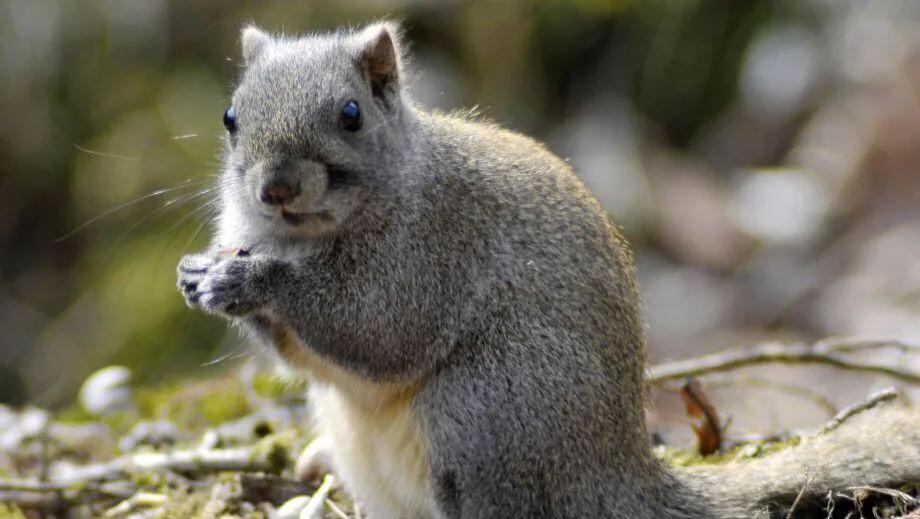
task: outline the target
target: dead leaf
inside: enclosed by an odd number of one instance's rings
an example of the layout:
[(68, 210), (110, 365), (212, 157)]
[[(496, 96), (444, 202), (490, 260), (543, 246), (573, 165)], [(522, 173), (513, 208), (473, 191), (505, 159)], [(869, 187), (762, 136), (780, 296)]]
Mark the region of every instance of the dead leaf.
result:
[(698, 439), (698, 450), (701, 455), (709, 455), (719, 451), (722, 443), (722, 436), (721, 423), (718, 414), (705, 393), (699, 381), (694, 378), (688, 378), (680, 390), (680, 395), (686, 406), (686, 412), (689, 417), (698, 419), (699, 423), (691, 426)]

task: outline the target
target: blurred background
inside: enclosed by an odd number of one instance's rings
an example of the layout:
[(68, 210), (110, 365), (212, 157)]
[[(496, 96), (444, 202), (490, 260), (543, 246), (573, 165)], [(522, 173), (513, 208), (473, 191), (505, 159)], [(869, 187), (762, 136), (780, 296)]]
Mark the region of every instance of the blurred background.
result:
[[(416, 71), (410, 90), (422, 105), (445, 110), (478, 105), (486, 117), (542, 140), (571, 163), (620, 224), (635, 248), (647, 310), (651, 361), (677, 359), (766, 339), (811, 340), (829, 335), (869, 335), (920, 342), (920, 3), (914, 1), (774, 0), (581, 0), (501, 1), (343, 0), (333, 1), (0, 0), (0, 325), (0, 403), (58, 406), (69, 404), (85, 375), (113, 362), (131, 367), (139, 383), (208, 376), (250, 361), (245, 344), (223, 322), (187, 310), (174, 287), (174, 267), (181, 254), (204, 247), (214, 206), (206, 189), (219, 168), (221, 117), (239, 69), (237, 31), (245, 21), (288, 33), (322, 30), (390, 15), (404, 22)], [(816, 423), (817, 403), (781, 392), (729, 385), (712, 389), (717, 406), (737, 424), (786, 427)], [(804, 385), (837, 404), (855, 400), (887, 381), (807, 366), (753, 369), (760, 378)], [(657, 395), (657, 424), (681, 419), (681, 405), (673, 393)]]

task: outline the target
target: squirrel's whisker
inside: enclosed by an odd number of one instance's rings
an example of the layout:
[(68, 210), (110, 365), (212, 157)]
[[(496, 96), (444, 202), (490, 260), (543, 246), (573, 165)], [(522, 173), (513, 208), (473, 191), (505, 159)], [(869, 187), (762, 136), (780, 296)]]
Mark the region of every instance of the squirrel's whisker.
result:
[(205, 190), (198, 192), (181, 196), (168, 201), (159, 207), (155, 209), (133, 224), (121, 234), (112, 245), (113, 248), (118, 246), (129, 234), (154, 217), (162, 213), (172, 207), (177, 207), (189, 202), (214, 191), (215, 188), (210, 188)]
[(208, 181), (208, 179), (202, 179), (194, 180), (190, 178), (184, 181), (179, 185), (165, 188), (161, 188), (129, 201), (121, 203), (110, 209), (86, 221), (64, 235), (54, 239), (55, 242), (60, 242), (74, 235), (93, 224), (106, 217), (123, 209), (127, 208), (145, 200), (157, 197), (169, 193), (196, 186)]
[(115, 154), (93, 150), (79, 145), (75, 143), (73, 143), (74, 148), (84, 153), (95, 156), (113, 159), (122, 160), (128, 160), (137, 161), (141, 160), (141, 157)]
[(210, 213), (204, 218), (202, 218), (202, 221), (191, 236), (185, 243), (183, 247), (182, 246), (183, 250), (188, 248), (194, 241), (204, 228), (205, 226), (214, 221), (214, 217), (218, 212), (218, 207), (210, 207), (207, 212)]
[(241, 351), (238, 349), (231, 352), (220, 356), (208, 361), (201, 364), (200, 367), (210, 367), (216, 365), (225, 361), (250, 356), (253, 354), (248, 351)]
[(190, 218), (204, 210), (215, 205), (220, 202), (220, 198), (214, 198), (204, 203), (200, 206), (193, 210), (188, 213), (176, 222), (170, 226), (171, 227), (166, 231), (170, 233), (179, 229), (183, 223), (188, 222)]
[[(98, 157), (110, 159), (130, 161), (144, 161), (145, 157), (117, 154), (90, 149), (80, 145), (73, 143), (74, 148), (81, 152)], [(208, 158), (193, 156), (193, 158), (206, 164), (198, 165), (183, 165), (183, 169), (204, 169), (213, 170), (213, 165), (222, 165), (226, 166), (237, 167), (237, 165), (229, 163), (223, 160), (212, 158)]]

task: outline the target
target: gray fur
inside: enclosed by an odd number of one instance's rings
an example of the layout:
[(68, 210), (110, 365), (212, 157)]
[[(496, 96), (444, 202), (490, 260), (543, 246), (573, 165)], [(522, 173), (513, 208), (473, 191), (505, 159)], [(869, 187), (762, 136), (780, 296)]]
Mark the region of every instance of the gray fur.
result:
[[(828, 485), (885, 483), (893, 474), (920, 479), (920, 470), (887, 473), (891, 465), (868, 465), (857, 474), (826, 456), (829, 442), (802, 446), (785, 455), (731, 468), (670, 472), (651, 456), (644, 419), (644, 327), (629, 249), (598, 203), (564, 163), (533, 140), (487, 124), (423, 111), (406, 98), (398, 31), (392, 24), (376, 24), (364, 29), (292, 39), (268, 36), (249, 27), (243, 37), (246, 70), (232, 100), (238, 111), (239, 134), (228, 138), (227, 160), (235, 166), (224, 171), (222, 213), (212, 251), (185, 257), (179, 267), (179, 285), (191, 306), (228, 317), (263, 337), (279, 326), (289, 326), (315, 353), (370, 381), (421, 385), (414, 404), (428, 443), (431, 483), (440, 516), (451, 517), (752, 517), (774, 502), (778, 510), (792, 502), (802, 478), (777, 463), (823, 466), (814, 487), (823, 491)], [(273, 174), (301, 184), (302, 193), (292, 205), (297, 212), (327, 212), (300, 226), (289, 225), (259, 202), (256, 190)], [(339, 109), (348, 98), (358, 99), (364, 115), (364, 128), (352, 135), (337, 126)], [(387, 77), (370, 77), (389, 69), (379, 66), (381, 31), (392, 41), (395, 61)], [(897, 420), (916, 460), (920, 435), (907, 418)], [(226, 257), (216, 253), (222, 247), (247, 248), (250, 257)], [(348, 174), (338, 185), (329, 174), (330, 164)], [(383, 87), (375, 96), (370, 85), (379, 79)]]

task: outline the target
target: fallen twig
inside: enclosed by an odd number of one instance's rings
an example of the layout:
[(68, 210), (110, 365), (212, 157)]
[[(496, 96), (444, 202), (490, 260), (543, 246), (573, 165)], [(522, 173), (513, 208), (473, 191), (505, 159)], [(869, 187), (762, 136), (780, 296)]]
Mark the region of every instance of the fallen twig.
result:
[(107, 499), (118, 500), (127, 499), (135, 493), (136, 489), (135, 485), (125, 482), (115, 482), (107, 484), (97, 484), (91, 483), (79, 484), (20, 479), (0, 479), (0, 502), (7, 503), (14, 503), (20, 506), (31, 509), (56, 509), (63, 505), (102, 497)]
[(322, 483), (317, 489), (310, 499), (306, 506), (300, 513), (300, 518), (305, 519), (319, 519), (322, 515), (323, 508), (335, 481), (334, 475), (327, 474)]
[(860, 337), (830, 337), (817, 341), (813, 346), (822, 351), (828, 352), (843, 353), (876, 349), (888, 348), (897, 349), (905, 353), (909, 352), (920, 353), (920, 345), (893, 339), (883, 339)]
[[(818, 392), (806, 386), (758, 377), (753, 377), (729, 373), (724, 374), (712, 374), (706, 377), (706, 387), (712, 389), (743, 385), (755, 388), (780, 392), (792, 395), (809, 400), (827, 412), (829, 416), (834, 416), (839, 410), (831, 400)], [(683, 384), (665, 384), (662, 389), (668, 391), (679, 392)]]
[(159, 507), (168, 503), (169, 497), (165, 494), (145, 492), (139, 492), (129, 498), (119, 503), (105, 512), (104, 517), (117, 517), (130, 514), (139, 508), (152, 507)]
[(238, 475), (240, 491), (240, 498), (245, 501), (256, 502), (266, 501), (278, 505), (295, 496), (313, 493), (317, 486), (305, 484), (297, 480), (269, 474), (259, 473), (243, 473)]
[(811, 363), (827, 365), (846, 370), (879, 374), (914, 384), (920, 384), (920, 372), (905, 369), (887, 364), (849, 358), (844, 355), (855, 351), (887, 347), (920, 352), (920, 346), (897, 341), (858, 339), (830, 338), (812, 344), (800, 343), (787, 344), (779, 343), (765, 343), (757, 344), (741, 349), (734, 349), (690, 359), (663, 363), (649, 368), (648, 382), (655, 383), (735, 369), (741, 367), (767, 363)]
[(837, 428), (846, 420), (859, 413), (872, 408), (881, 403), (895, 399), (898, 395), (897, 391), (893, 388), (889, 387), (870, 395), (868, 399), (864, 401), (846, 408), (842, 410), (823, 426), (817, 434), (824, 434)]
[(54, 492), (71, 490), (73, 485), (52, 483), (34, 480), (12, 479), (0, 479), (0, 492)]
[(125, 455), (103, 463), (79, 466), (58, 466), (51, 473), (50, 481), (59, 484), (70, 484), (113, 479), (122, 475), (141, 472), (157, 472), (168, 471), (191, 472), (244, 471), (263, 471), (270, 472), (276, 469), (280, 457), (287, 457), (287, 451), (278, 443), (268, 439), (269, 443), (261, 443), (254, 446), (208, 450), (194, 449), (163, 452), (145, 452)]
[(326, 507), (339, 519), (350, 519), (347, 514), (338, 507), (332, 500), (327, 498), (325, 502)]

